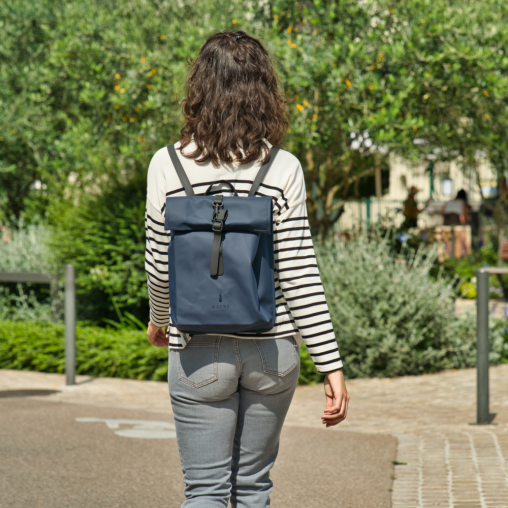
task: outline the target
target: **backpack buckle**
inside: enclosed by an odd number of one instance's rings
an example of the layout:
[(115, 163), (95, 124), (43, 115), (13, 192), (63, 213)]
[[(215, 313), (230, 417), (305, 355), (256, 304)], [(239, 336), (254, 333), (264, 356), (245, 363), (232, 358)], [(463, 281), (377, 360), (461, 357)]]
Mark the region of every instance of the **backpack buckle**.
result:
[(219, 210), (223, 205), (223, 201), (222, 200), (223, 196), (221, 195), (217, 195), (219, 196), (215, 196), (215, 198), (213, 204), (212, 223), (215, 219), (217, 214), (218, 214)]
[(213, 219), (212, 230), (215, 232), (221, 232), (223, 228), (224, 223), (228, 215), (228, 210), (222, 209), (213, 213), (212, 221)]
[(223, 224), (227, 217), (227, 210), (222, 209), (223, 205), (223, 195), (217, 195), (214, 200), (213, 205), (214, 210), (212, 216), (212, 230), (215, 232), (220, 232), (223, 228)]

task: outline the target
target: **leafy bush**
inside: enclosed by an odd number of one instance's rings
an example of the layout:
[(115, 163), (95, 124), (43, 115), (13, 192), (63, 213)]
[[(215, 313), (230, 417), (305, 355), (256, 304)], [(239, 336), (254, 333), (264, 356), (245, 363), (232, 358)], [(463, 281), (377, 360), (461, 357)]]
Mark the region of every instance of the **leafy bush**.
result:
[(147, 324), (149, 312), (144, 263), (145, 242), (144, 215), (146, 199), (146, 181), (132, 181), (127, 185), (112, 184), (111, 188), (99, 195), (83, 196), (78, 206), (72, 207), (62, 206), (61, 211), (55, 206), (54, 214), (58, 213), (60, 224), (54, 228), (51, 242), (59, 264), (72, 263), (76, 266), (77, 302), (78, 318), (102, 324), (104, 319), (112, 319), (119, 318), (118, 311), (128, 311)]
[[(116, 377), (128, 379), (167, 381), (167, 349), (152, 347), (148, 342), (144, 331), (106, 329), (93, 326), (81, 326), (77, 328), (76, 347), (76, 369), (78, 374), (100, 377)], [(5, 320), (0, 320), (0, 369), (31, 370), (52, 373), (65, 373), (65, 349), (64, 326), (60, 324), (44, 323), (33, 321), (22, 322)], [(318, 374), (304, 346), (302, 346), (302, 360), (299, 384), (309, 384), (321, 380), (323, 376)]]
[[(440, 270), (443, 275), (451, 280), (456, 277), (459, 282), (456, 289), (456, 294), (463, 298), (475, 299), (477, 295), (476, 288), (476, 273), (478, 269), (487, 266), (498, 266), (499, 262), (497, 251), (492, 243), (485, 244), (477, 252), (472, 252), (469, 256), (461, 258), (447, 258), (439, 265), (435, 266), (431, 274), (437, 274)], [(499, 276), (491, 275), (489, 283), (491, 299), (498, 299), (503, 297), (503, 279)]]
[[(346, 374), (350, 377), (388, 377), (429, 373), (448, 368), (462, 368), (475, 366), (476, 360), (476, 316), (454, 317), (454, 286), (438, 276), (434, 283), (429, 276), (436, 254), (432, 247), (423, 247), (416, 251), (405, 249), (395, 255), (390, 246), (390, 234), (374, 238), (364, 234), (349, 242), (330, 241), (318, 248), (318, 256), (327, 297), (341, 354), (344, 359)], [(495, 363), (501, 361), (505, 352), (503, 331), (505, 325), (493, 321), (491, 336), (491, 360)]]
[(0, 240), (0, 272), (37, 272), (50, 274), (55, 273), (56, 267), (55, 260), (51, 249), (48, 244), (50, 232), (47, 226), (40, 224), (25, 225), (20, 221), (17, 228), (10, 230), (3, 228), (3, 236)]
[[(0, 272), (35, 272), (49, 274), (57, 274), (57, 263), (51, 247), (49, 246), (50, 228), (44, 224), (36, 224), (26, 225), (20, 220), (15, 230), (2, 227), (3, 236), (0, 240)], [(50, 289), (47, 284), (13, 283), (0, 283), (0, 319), (33, 320), (49, 321), (59, 317), (63, 317), (63, 293), (56, 288), (50, 299)]]
[(27, 293), (22, 284), (16, 284), (16, 291), (11, 291), (9, 287), (0, 286), (0, 320), (10, 319), (20, 321), (30, 320), (45, 321), (54, 321), (54, 315), (51, 304), (48, 302), (40, 301), (33, 290), (28, 290)]

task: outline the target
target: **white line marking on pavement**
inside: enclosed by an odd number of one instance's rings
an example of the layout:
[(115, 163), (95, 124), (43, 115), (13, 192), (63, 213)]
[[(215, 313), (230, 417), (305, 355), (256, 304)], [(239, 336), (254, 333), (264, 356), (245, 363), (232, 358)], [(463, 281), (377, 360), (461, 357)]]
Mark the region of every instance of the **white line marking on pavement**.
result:
[(453, 493), (452, 487), (453, 483), (453, 475), (451, 466), (450, 461), (450, 446), (449, 441), (447, 436), (445, 434), (445, 462), (448, 474), (447, 473), (448, 492), (448, 496), (449, 508), (454, 508)]
[(476, 474), (477, 488), (480, 500), (481, 508), (487, 508), (487, 505), (484, 496), (483, 492), (482, 481), (479, 468), (478, 460), (474, 444), (472, 435), (469, 433), (463, 433), (469, 438), (472, 456), (474, 466)]
[(423, 508), (423, 495), (422, 491), (423, 485), (423, 455), (424, 441), (422, 435), (419, 438), (419, 446), (418, 450), (419, 454), (418, 471), (418, 508)]
[[(167, 439), (176, 438), (175, 426), (171, 423), (162, 421), (142, 420), (116, 419), (106, 419), (91, 417), (78, 417), (75, 421), (80, 422), (92, 423), (101, 422), (106, 424), (108, 428), (114, 430), (116, 435), (124, 437), (144, 439)], [(120, 425), (128, 425), (132, 427), (127, 429), (120, 429)]]
[(501, 465), (505, 478), (505, 482), (508, 488), (508, 471), (506, 467), (506, 462), (504, 457), (497, 437), (495, 433), (488, 431), (488, 433), (492, 436), (494, 443)]

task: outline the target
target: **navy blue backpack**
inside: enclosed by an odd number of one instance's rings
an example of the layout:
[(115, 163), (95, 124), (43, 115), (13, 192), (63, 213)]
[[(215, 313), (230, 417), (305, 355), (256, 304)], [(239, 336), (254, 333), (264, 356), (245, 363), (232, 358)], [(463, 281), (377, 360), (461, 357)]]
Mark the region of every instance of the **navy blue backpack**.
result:
[[(253, 197), (269, 169), (279, 149), (272, 146), (270, 160), (260, 168), (247, 197), (240, 197), (231, 183), (223, 180), (211, 183), (204, 195), (196, 196), (174, 148), (171, 144), (168, 149), (173, 164), (187, 196), (166, 198), (165, 229), (171, 231), (171, 241), (168, 248), (168, 267), (171, 319), (178, 330), (188, 334), (209, 333), (219, 334), (248, 332), (255, 333), (268, 331), (274, 326), (276, 313), (275, 306), (273, 230), (273, 206), (271, 197)], [(235, 196), (225, 196), (212, 192), (212, 188), (219, 183), (227, 185), (233, 192)]]

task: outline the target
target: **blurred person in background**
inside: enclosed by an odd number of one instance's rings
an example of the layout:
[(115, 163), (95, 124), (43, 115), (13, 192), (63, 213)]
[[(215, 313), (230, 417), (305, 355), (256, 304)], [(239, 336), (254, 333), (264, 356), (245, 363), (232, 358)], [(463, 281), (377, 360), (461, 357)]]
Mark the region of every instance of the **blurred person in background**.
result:
[(447, 202), (442, 209), (442, 213), (444, 220), (444, 225), (465, 225), (469, 223), (470, 211), (470, 206), (468, 202), (466, 190), (462, 189), (458, 191), (456, 198)]
[(420, 190), (420, 189), (414, 186), (411, 186), (407, 197), (403, 204), (403, 214), (405, 218), (401, 228), (405, 229), (414, 228), (418, 227), (418, 218), (419, 214), (423, 212), (427, 208), (431, 201), (431, 199), (428, 200), (424, 207), (420, 209), (417, 204), (415, 197)]

